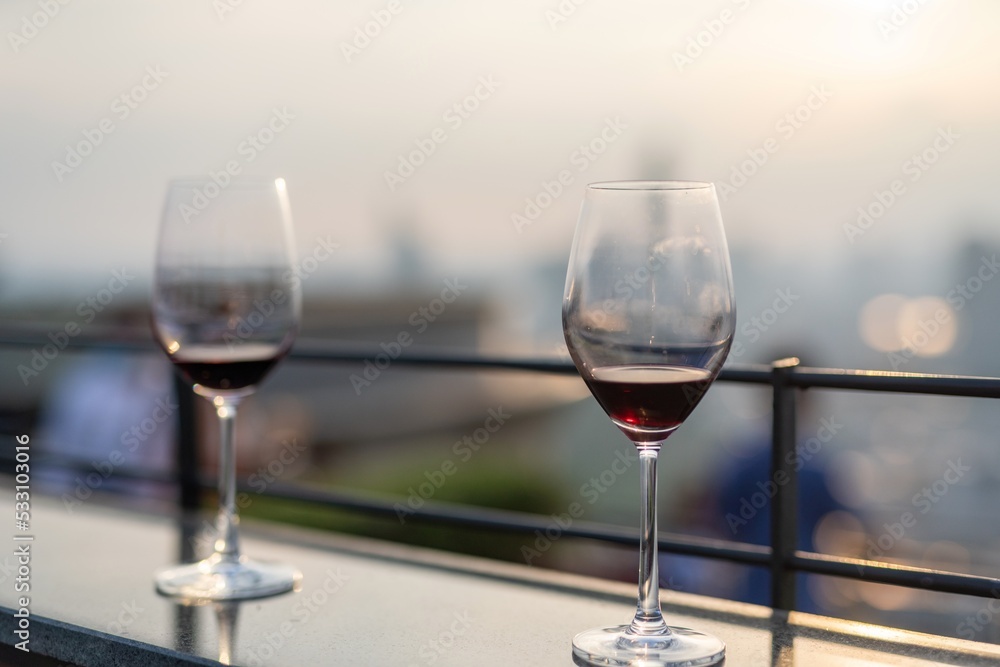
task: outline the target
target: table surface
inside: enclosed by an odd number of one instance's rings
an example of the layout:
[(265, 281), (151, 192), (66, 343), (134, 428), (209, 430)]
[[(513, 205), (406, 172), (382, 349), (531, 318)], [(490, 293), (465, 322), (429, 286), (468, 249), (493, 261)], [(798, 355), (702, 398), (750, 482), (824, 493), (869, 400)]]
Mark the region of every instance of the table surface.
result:
[[(179, 550), (178, 521), (86, 503), (70, 512), (56, 499), (33, 498), (30, 576), (31, 650), (82, 666), (220, 664), (255, 666), (328, 665), (572, 665), (570, 642), (576, 631), (627, 622), (634, 608), (634, 586), (528, 567), (356, 538), (259, 523), (244, 523), (244, 551), (256, 558), (294, 563), (305, 574), (300, 591), (268, 599), (223, 605), (181, 606), (154, 593), (152, 571), (171, 563)], [(1000, 647), (797, 613), (786, 614), (761, 607), (669, 591), (663, 594), (664, 611), (671, 623), (712, 632), (727, 641), (729, 666), (855, 666), (1000, 665)], [(1, 641), (13, 644), (11, 608), (15, 607), (13, 556), (0, 557)], [(13, 507), (13, 494), (0, 491), (0, 506)]]

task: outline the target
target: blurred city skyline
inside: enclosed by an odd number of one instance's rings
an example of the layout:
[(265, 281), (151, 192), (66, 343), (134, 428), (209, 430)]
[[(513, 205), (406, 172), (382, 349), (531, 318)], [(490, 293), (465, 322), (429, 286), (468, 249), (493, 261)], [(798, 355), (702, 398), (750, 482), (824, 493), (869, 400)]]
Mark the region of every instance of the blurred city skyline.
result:
[(9, 44), (0, 53), (6, 91), (0, 186), (4, 205), (0, 298), (10, 306), (45, 302), (73, 306), (124, 267), (136, 276), (121, 300), (146, 300), (162, 199), (169, 178), (220, 172), (234, 162), (242, 174), (283, 176), (289, 185), (301, 260), (323, 245), (337, 244), (332, 260), (317, 263), (304, 285), (307, 299), (385, 293), (457, 277), (473, 282), (477, 297), (515, 302), (539, 279), (553, 295), (531, 297), (551, 328), (558, 320), (558, 284), (586, 182), (641, 178), (688, 178), (716, 182), (734, 259), (741, 329), (772, 302), (775, 290), (793, 289), (802, 299), (744, 360), (796, 340), (809, 348), (831, 338), (824, 360), (842, 366), (860, 358), (859, 318), (865, 304), (884, 293), (943, 297), (963, 270), (954, 266), (970, 243), (1000, 246), (1000, 204), (990, 177), (1000, 145), (1000, 98), (996, 86), (1000, 46), (993, 38), (1000, 7), (986, 0), (952, 3), (729, 0), (709, 5), (682, 3), (508, 3), (501, 5), (292, 2), (276, 5), (192, 2), (62, 5), (32, 33), (41, 5), (18, 1), (0, 9)]

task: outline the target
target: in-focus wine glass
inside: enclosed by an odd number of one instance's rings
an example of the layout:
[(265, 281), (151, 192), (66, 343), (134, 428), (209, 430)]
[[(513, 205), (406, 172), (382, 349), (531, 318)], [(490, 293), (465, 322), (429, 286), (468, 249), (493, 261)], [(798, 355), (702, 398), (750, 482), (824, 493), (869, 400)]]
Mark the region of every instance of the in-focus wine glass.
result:
[(562, 313), (566, 344), (578, 370), (602, 408), (639, 450), (641, 495), (639, 591), (637, 612), (629, 625), (583, 631), (573, 639), (574, 661), (586, 665), (641, 665), (645, 667), (712, 665), (724, 659), (725, 645), (719, 638), (688, 629), (667, 626), (661, 613), (658, 584), (656, 495), (656, 466), (659, 449), (696, 406), (720, 370), (732, 343), (736, 315), (729, 258), (715, 187), (709, 183), (673, 181), (601, 182), (588, 185), (569, 263)]
[(231, 600), (264, 597), (293, 589), (302, 576), (291, 566), (253, 561), (240, 554), (236, 504), (234, 433), (237, 407), (291, 347), (298, 327), (302, 302), (298, 281), (292, 281), (293, 243), (291, 214), (284, 180), (234, 179), (225, 186), (206, 178), (171, 182), (161, 220), (152, 299), (152, 328), (157, 341), (197, 393), (211, 402), (220, 420), (219, 502), (213, 555), (199, 562), (158, 571), (155, 584), (160, 593), (183, 598), (207, 600)]

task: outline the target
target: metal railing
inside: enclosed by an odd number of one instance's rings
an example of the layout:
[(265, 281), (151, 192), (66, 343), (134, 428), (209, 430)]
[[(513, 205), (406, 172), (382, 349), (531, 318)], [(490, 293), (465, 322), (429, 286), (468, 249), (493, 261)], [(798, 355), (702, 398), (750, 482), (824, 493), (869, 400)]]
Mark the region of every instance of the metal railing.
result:
[[(1000, 398), (1000, 378), (992, 378), (800, 367), (797, 359), (784, 359), (769, 365), (733, 365), (722, 370), (718, 381), (770, 386), (773, 400), (771, 479), (783, 479), (770, 502), (771, 533), (769, 546), (660, 532), (658, 540), (661, 551), (717, 559), (769, 569), (771, 577), (771, 603), (774, 608), (790, 610), (796, 606), (796, 573), (808, 573), (941, 592), (986, 597), (1000, 596), (1000, 579), (797, 550), (797, 472), (795, 468), (797, 393), (809, 388), (989, 398)], [(407, 521), (467, 527), (531, 535), (552, 525), (548, 516), (428, 501), (419, 509), (407, 514)], [(525, 371), (574, 375), (578, 373), (570, 361), (534, 358), (507, 358), (449, 351), (407, 350), (393, 361), (394, 365), (453, 369)], [(202, 493), (213, 485), (198, 477), (194, 395), (189, 386), (179, 379), (175, 384), (179, 406), (179, 422), (176, 482), (182, 509), (200, 508)], [(278, 483), (263, 491), (263, 496), (301, 502), (323, 507), (382, 516), (397, 516), (395, 500), (354, 492), (338, 492)], [(291, 351), (289, 360), (336, 364), (361, 362), (379, 353), (380, 349), (302, 340)], [(638, 530), (590, 522), (576, 522), (562, 529), (562, 535), (616, 544), (638, 545)], [(154, 349), (150, 343), (79, 339), (71, 341), (72, 349), (144, 352)], [(33, 347), (44, 341), (39, 335), (0, 335), (0, 346)], [(131, 476), (152, 479), (163, 475), (134, 471)]]

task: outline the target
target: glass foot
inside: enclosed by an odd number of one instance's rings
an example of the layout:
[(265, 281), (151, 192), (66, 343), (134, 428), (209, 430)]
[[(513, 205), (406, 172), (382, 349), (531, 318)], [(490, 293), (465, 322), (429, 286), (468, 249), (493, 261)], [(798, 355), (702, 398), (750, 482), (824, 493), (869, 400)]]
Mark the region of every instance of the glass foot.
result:
[(725, 644), (716, 637), (685, 628), (669, 627), (667, 633), (655, 635), (635, 635), (627, 632), (630, 626), (623, 625), (616, 627), (595, 629), (579, 633), (573, 640), (573, 658), (576, 665), (594, 665), (624, 667), (694, 667), (718, 664), (725, 659)]
[(301, 579), (301, 573), (291, 566), (253, 561), (243, 557), (236, 561), (221, 559), (217, 554), (199, 562), (167, 568), (157, 572), (155, 579), (157, 592), (168, 596), (196, 600), (237, 600), (267, 597), (287, 592), (296, 588)]

